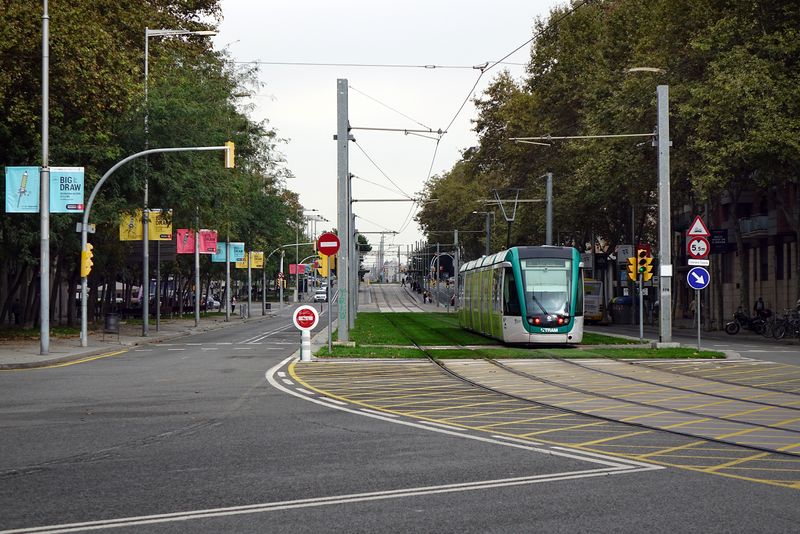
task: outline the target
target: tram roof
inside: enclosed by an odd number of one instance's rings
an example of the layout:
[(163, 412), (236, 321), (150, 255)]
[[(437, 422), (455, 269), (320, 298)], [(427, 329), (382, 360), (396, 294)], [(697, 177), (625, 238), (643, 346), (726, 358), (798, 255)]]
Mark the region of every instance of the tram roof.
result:
[[(514, 247), (520, 259), (545, 257), (568, 258), (572, 257), (574, 251), (574, 247), (548, 246), (528, 246)], [(461, 272), (468, 270), (484, 267), (505, 261), (510, 254), (512, 249), (508, 249), (497, 253), (479, 258), (463, 264), (459, 270)]]

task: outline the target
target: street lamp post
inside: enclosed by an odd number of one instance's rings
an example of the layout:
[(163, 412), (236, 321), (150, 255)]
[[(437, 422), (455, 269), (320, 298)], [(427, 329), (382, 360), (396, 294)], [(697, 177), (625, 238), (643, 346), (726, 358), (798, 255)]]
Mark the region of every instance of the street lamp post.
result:
[[(141, 299), (143, 323), (142, 330), (142, 336), (146, 337), (149, 332), (149, 212), (148, 208), (149, 200), (149, 190), (148, 177), (146, 168), (144, 180), (144, 191), (142, 220), (143, 240), (143, 266)], [(149, 148), (148, 136), (149, 132), (148, 83), (149, 79), (149, 37), (158, 37), (192, 35), (211, 36), (216, 35), (217, 31), (206, 30), (194, 31), (175, 29), (152, 29), (145, 27), (144, 54), (144, 123), (145, 151)], [(196, 293), (195, 299), (199, 298)]]

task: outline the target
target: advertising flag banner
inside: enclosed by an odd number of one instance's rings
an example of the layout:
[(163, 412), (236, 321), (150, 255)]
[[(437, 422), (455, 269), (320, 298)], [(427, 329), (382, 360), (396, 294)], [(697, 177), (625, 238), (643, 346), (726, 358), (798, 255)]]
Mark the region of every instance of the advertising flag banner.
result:
[(257, 269), (264, 269), (264, 251), (251, 251), (250, 253), (251, 263), (251, 267)]
[(193, 254), (195, 251), (195, 238), (194, 231), (190, 229), (177, 229), (176, 232), (177, 237), (176, 242), (176, 248), (177, 254)]
[(50, 167), (50, 213), (82, 213), (84, 209), (84, 167)]
[(305, 274), (306, 270), (306, 264), (290, 264), (289, 267), (289, 274), (292, 275), (301, 274)]
[(218, 248), (217, 245), (217, 238), (218, 236), (216, 230), (200, 229), (200, 254), (215, 254)]
[(245, 257), (245, 242), (231, 242), (229, 246), (230, 246), (230, 250), (229, 255), (230, 261), (244, 261)]
[[(235, 262), (244, 261), (245, 255), (245, 246), (244, 242), (233, 242), (227, 243), (228, 251), (228, 261)], [(223, 263), (226, 261), (225, 256), (225, 252), (226, 242), (217, 242), (217, 251), (212, 256), (212, 262), (219, 263)]]
[(249, 254), (245, 252), (245, 256), (244, 259), (235, 262), (235, 267), (238, 269), (247, 269), (248, 265)]
[(121, 241), (139, 241), (143, 240), (142, 210), (136, 210), (132, 213), (123, 213), (120, 217), (119, 237)]
[[(40, 179), (40, 167), (34, 166), (22, 166), (18, 167), (6, 167), (6, 213), (39, 213)], [(50, 213), (82, 213), (84, 208), (84, 167), (50, 167)]]
[(6, 193), (5, 204), (7, 213), (39, 213), (39, 198), (40, 168), (36, 166), (20, 166), (18, 167), (5, 167), (5, 174)]
[(217, 242), (217, 248), (216, 252), (212, 254), (211, 259), (212, 263), (225, 263), (226, 259), (226, 242)]
[(148, 238), (152, 241), (172, 241), (172, 210), (167, 210), (164, 212), (160, 209), (150, 209), (150, 223), (148, 226)]

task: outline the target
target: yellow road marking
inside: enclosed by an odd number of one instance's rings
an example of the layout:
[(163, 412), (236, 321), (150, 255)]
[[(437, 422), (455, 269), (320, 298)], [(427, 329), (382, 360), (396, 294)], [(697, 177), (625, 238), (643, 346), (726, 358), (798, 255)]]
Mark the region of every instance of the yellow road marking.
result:
[(706, 443), (705, 439), (696, 441), (681, 445), (659, 450), (660, 451), (654, 451), (650, 453), (639, 455), (640, 458), (647, 458), (651, 456), (660, 456), (673, 451), (682, 450)]
[(49, 369), (70, 366), (110, 357), (129, 352), (128, 349), (93, 356), (80, 359), (51, 365), (18, 369), (2, 369), (0, 372), (5, 371), (27, 371)]
[(602, 443), (624, 438), (654, 432), (651, 430), (644, 431), (640, 431), (623, 434), (616, 436), (593, 441), (585, 442), (575, 445), (582, 447), (589, 445), (596, 445)]
[(765, 457), (769, 454), (765, 452), (763, 453), (755, 454), (747, 457), (741, 458), (725, 463), (715, 466), (706, 468), (706, 471), (713, 472), (730, 467), (749, 461), (754, 460)]

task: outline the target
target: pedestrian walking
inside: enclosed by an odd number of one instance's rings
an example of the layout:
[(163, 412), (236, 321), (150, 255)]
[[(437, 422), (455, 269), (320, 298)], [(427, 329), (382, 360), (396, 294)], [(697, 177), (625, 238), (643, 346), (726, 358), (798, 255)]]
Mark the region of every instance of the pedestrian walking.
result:
[(235, 313), (236, 301), (236, 299), (234, 295), (231, 300), (231, 309), (232, 313)]

